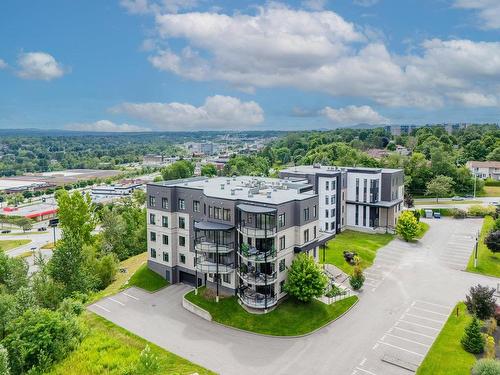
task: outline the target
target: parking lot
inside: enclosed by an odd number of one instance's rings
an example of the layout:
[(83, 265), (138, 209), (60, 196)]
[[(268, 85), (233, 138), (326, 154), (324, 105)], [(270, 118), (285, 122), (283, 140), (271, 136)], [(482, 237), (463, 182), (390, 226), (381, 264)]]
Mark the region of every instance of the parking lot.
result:
[(459, 270), (464, 270), (467, 266), (469, 259), (475, 248), (475, 241), (476, 235), (473, 230), (463, 233), (452, 233), (439, 258), (440, 262), (451, 268)]

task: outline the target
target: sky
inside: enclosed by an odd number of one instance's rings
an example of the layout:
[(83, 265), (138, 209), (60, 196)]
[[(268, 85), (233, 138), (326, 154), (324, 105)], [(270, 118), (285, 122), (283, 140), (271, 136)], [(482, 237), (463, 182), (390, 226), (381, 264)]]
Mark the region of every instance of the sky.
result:
[(130, 132), (136, 131), (259, 130), (291, 130), (330, 129), (363, 123), (372, 125), (413, 123), (498, 122), (500, 111), (500, 0), (305, 0), (284, 2), (237, 0), (53, 0), (49, 1), (1, 0), (0, 5), (0, 129), (27, 128)]

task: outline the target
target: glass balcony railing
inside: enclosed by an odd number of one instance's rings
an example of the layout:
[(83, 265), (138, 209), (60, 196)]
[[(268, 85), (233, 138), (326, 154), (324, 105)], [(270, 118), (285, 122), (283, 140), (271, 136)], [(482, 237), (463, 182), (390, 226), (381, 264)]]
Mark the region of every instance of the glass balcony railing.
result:
[(248, 288), (237, 292), (240, 299), (245, 305), (253, 308), (262, 309), (268, 308), (274, 306), (278, 301), (277, 297), (269, 294), (265, 294), (259, 293)]
[(269, 224), (269, 226), (256, 226), (246, 222), (242, 221), (238, 227), (237, 226), (238, 231), (244, 235), (249, 237), (260, 238), (273, 237), (277, 232), (277, 228), (275, 224)]
[(234, 251), (234, 243), (222, 244), (218, 244), (218, 245), (212, 242), (211, 242), (203, 240), (196, 242), (195, 247), (196, 251), (200, 252), (213, 253), (228, 253)]
[(273, 272), (272, 274), (268, 274), (259, 272), (246, 272), (240, 269), (238, 272), (239, 277), (245, 282), (254, 285), (265, 285), (273, 283), (277, 280), (277, 272)]
[(216, 260), (203, 256), (199, 256), (196, 260), (196, 267), (199, 272), (208, 273), (214, 273), (225, 274), (233, 272), (235, 268), (234, 264), (233, 259), (220, 259), (218, 263)]
[(248, 261), (259, 262), (273, 262), (277, 257), (277, 253), (274, 248), (266, 251), (264, 250), (260, 250), (254, 247), (248, 248), (242, 246), (239, 253), (241, 257)]

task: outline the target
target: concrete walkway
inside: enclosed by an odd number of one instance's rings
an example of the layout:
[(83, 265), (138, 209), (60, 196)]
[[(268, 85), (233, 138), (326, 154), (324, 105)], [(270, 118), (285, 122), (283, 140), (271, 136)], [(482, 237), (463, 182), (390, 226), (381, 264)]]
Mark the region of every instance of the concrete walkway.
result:
[(260, 336), (235, 330), (211, 323), (185, 311), (181, 305), (181, 297), (190, 287), (182, 285), (174, 285), (153, 294), (133, 288), (112, 297), (106, 298), (89, 307), (94, 312), (135, 333), (183, 357), (221, 374), (267, 374), (392, 375), (412, 373), (394, 364), (416, 367), (421, 362), (449, 313), (458, 300), (463, 299), (470, 286), (479, 283), (495, 287), (499, 279), (486, 277), (457, 270), (463, 262), (463, 252), (473, 248), (474, 237), (483, 222), (477, 219), (455, 220), (432, 220), (430, 229), (419, 243), (406, 243), (396, 239), (380, 250), (373, 266), (366, 272), (367, 280), (359, 302), (349, 314), (313, 335), (297, 339), (282, 339)]

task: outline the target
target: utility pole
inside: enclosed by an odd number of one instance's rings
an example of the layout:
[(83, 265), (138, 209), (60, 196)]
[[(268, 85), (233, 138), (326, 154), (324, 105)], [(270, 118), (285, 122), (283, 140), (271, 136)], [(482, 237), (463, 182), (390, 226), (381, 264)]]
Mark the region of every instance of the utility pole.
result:
[(474, 268), (477, 268), (478, 252), (478, 244), (479, 234), (479, 230), (477, 234), (476, 234), (475, 251), (474, 264)]
[(476, 197), (476, 191), (477, 179), (477, 175), (474, 171), (474, 181), (473, 196), (474, 200)]

